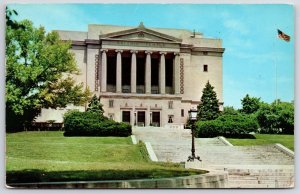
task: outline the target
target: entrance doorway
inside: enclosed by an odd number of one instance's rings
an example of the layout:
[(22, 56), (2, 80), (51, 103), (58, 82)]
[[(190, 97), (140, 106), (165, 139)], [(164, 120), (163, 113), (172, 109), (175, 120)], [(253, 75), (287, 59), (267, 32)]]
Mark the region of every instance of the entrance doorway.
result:
[(122, 111), (122, 122), (125, 122), (130, 124), (130, 111)]
[(137, 114), (137, 126), (145, 126), (145, 111), (138, 111)]
[(152, 125), (156, 127), (160, 127), (160, 112), (152, 112)]

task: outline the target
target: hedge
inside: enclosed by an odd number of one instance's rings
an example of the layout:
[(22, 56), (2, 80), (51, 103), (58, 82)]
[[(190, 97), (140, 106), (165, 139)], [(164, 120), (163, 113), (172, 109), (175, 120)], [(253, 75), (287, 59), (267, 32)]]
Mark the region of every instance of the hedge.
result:
[(245, 115), (223, 115), (214, 120), (204, 121), (198, 121), (196, 124), (196, 137), (211, 137), (222, 136), (226, 137), (243, 138), (256, 138), (248, 133), (252, 132), (256, 132), (258, 128), (258, 124), (256, 119), (253, 117)]
[(89, 112), (85, 112), (73, 111), (66, 114), (65, 113), (64, 120), (64, 136), (115, 136), (126, 137), (132, 134), (132, 129), (130, 125), (126, 123), (119, 123), (102, 116), (99, 115), (99, 113)]

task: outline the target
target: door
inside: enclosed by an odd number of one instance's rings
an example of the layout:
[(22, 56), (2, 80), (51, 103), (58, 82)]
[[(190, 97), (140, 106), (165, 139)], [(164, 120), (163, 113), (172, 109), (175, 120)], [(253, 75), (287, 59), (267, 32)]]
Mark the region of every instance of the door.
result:
[(140, 126), (145, 126), (145, 111), (138, 111), (137, 120), (137, 125)]
[(156, 127), (160, 127), (160, 112), (152, 112), (152, 125)]
[(130, 111), (122, 111), (122, 122), (125, 122), (130, 124)]

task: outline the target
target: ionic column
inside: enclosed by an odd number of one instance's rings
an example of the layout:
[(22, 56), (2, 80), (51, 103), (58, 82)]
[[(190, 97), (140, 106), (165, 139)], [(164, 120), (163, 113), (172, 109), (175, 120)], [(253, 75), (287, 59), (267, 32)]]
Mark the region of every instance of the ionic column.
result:
[(102, 92), (106, 92), (107, 90), (107, 57), (106, 52), (109, 50), (105, 49), (101, 49), (100, 51), (102, 52), (102, 63), (101, 61), (102, 68), (101, 73), (102, 71), (101, 80), (101, 90)]
[(138, 51), (133, 50), (129, 52), (133, 53), (132, 54), (131, 61), (131, 93), (136, 93), (136, 75), (137, 77), (136, 72), (137, 74), (136, 69), (136, 53), (138, 53)]
[(166, 80), (165, 75), (165, 55), (168, 53), (164, 52), (160, 52), (161, 56), (160, 57), (159, 74), (159, 84), (160, 94), (165, 94), (165, 78)]
[(116, 91), (117, 93), (121, 93), (122, 91), (122, 65), (121, 67), (122, 63), (122, 58), (121, 53), (124, 51), (122, 50), (115, 50), (115, 52), (117, 52), (116, 68)]
[(174, 53), (175, 56), (173, 69), (174, 75), (173, 73), (174, 87), (174, 93), (176, 94), (180, 94), (180, 68), (179, 53)]
[(145, 51), (146, 55), (147, 53), (146, 59), (145, 78), (145, 82), (146, 94), (151, 94), (151, 56), (152, 52), (150, 51)]

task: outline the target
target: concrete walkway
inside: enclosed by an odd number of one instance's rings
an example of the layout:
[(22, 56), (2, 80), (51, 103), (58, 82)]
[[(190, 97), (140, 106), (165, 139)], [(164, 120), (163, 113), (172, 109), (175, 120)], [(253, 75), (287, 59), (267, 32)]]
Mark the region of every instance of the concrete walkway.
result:
[[(201, 167), (210, 169), (228, 171), (229, 177), (229, 188), (284, 188), (293, 186), (294, 178), (294, 158), (282, 152), (273, 144), (262, 146), (229, 146), (218, 138), (196, 138), (195, 141), (196, 155), (200, 156), (202, 162)], [(150, 143), (157, 157), (158, 161), (179, 162), (185, 162), (190, 154), (191, 156), (191, 131), (188, 129), (168, 129), (160, 127), (145, 127), (141, 128), (134, 128), (133, 133), (139, 142), (139, 140)]]

